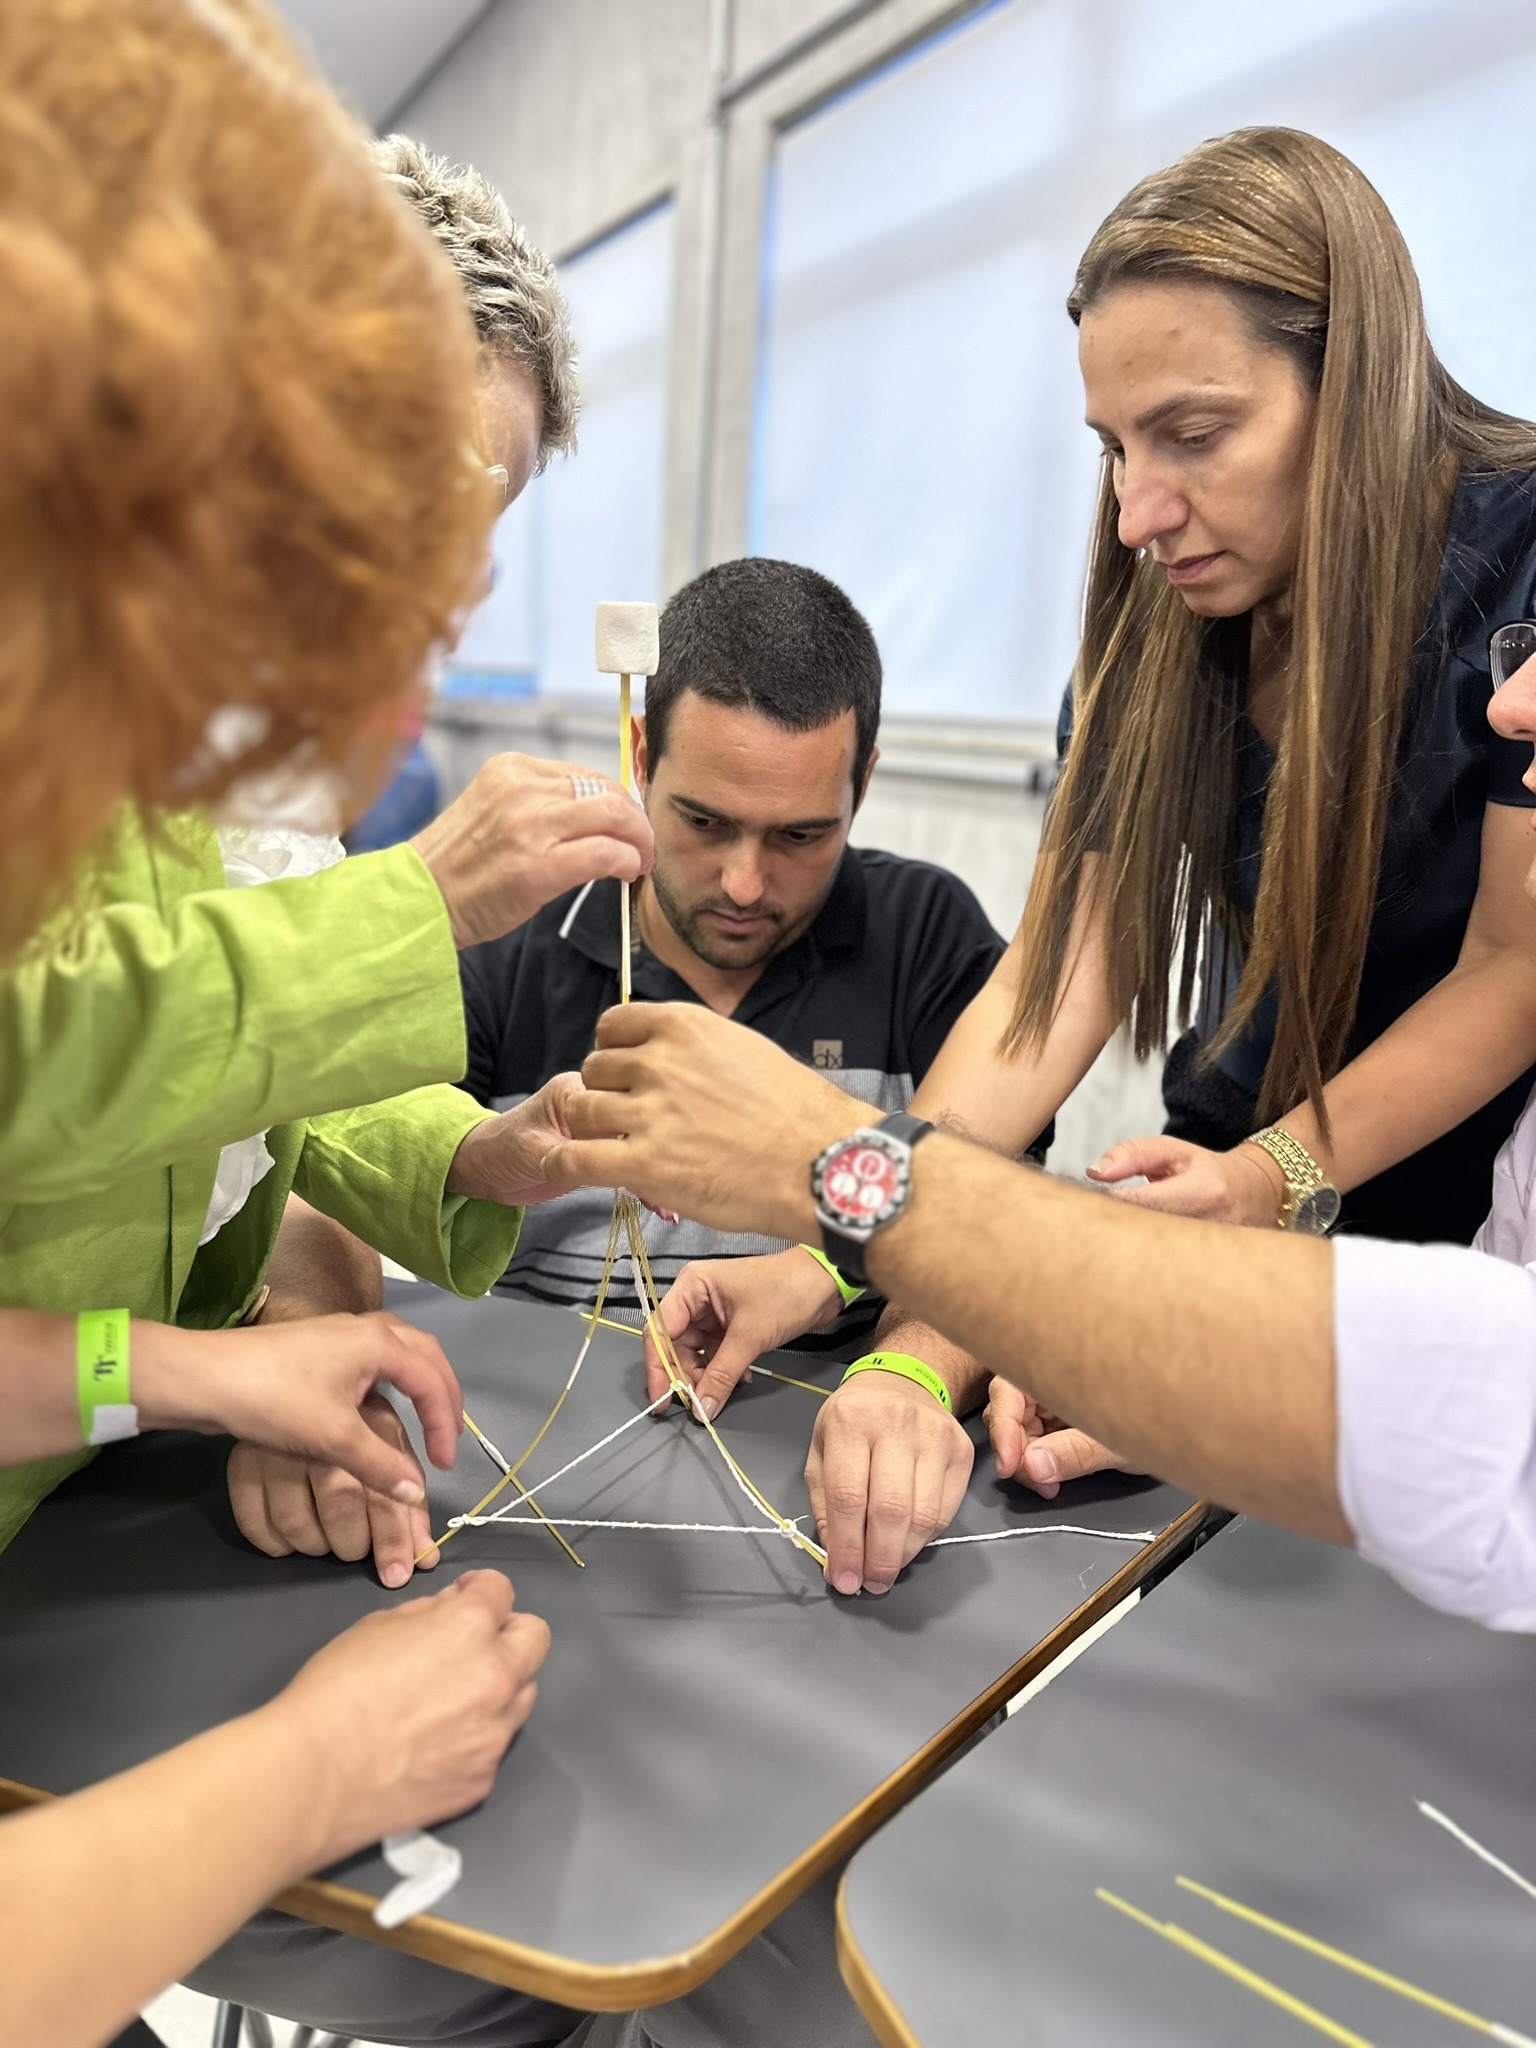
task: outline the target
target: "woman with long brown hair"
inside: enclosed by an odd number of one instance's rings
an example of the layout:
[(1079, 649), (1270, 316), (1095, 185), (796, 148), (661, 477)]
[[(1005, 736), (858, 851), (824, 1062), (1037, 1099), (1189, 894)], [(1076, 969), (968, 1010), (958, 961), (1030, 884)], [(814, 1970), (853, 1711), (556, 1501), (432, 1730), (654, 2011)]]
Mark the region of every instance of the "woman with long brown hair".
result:
[[(1536, 990), (1526, 958), (1524, 750), (1488, 732), (1488, 635), (1529, 611), (1536, 578), (1536, 428), (1486, 408), (1451, 379), (1430, 347), (1410, 257), (1384, 205), (1360, 172), (1324, 143), (1290, 131), (1248, 130), (1212, 143), (1135, 189), (1092, 238), (1071, 293), (1090, 416), (1106, 447), (1080, 658), (1063, 721), (1071, 735), (1016, 953), (1004, 1047), (1028, 1093), (1031, 1064), (1061, 1057), (1058, 1017), (1086, 972), (1093, 1025), (1130, 1022), (1142, 1056), (1165, 1044), (1175, 981), (1181, 1022), (1194, 1025), (1165, 1076), (1171, 1131), (1226, 1149), (1275, 1116), (1343, 1192), (1345, 1221), (1383, 1236), (1469, 1238), (1486, 1211), (1492, 1158), (1523, 1098), (1536, 1045)], [(1250, 1144), (1219, 1164), (1159, 1145), (1109, 1155), (1098, 1177), (1156, 1173), (1155, 1205), (1261, 1224), (1281, 1220), (1285, 1163)]]
[[(1015, 1157), (1034, 1147), (1117, 1027), (1128, 1022), (1143, 1057), (1165, 1044), (1173, 1012), (1188, 1027), (1164, 1071), (1170, 1135), (1116, 1146), (1094, 1170), (1101, 1181), (1148, 1176), (1126, 1199), (1208, 1217), (1306, 1230), (1343, 1222), (1385, 1237), (1469, 1239), (1488, 1209), (1493, 1159), (1529, 1091), (1536, 1054), (1536, 912), (1526, 898), (1529, 750), (1488, 730), (1490, 633), (1536, 611), (1536, 427), (1495, 413), (1458, 386), (1433, 353), (1409, 253), (1383, 202), (1357, 167), (1314, 136), (1253, 128), (1211, 141), (1133, 189), (1092, 237), (1071, 292), (1089, 420), (1105, 449), (1078, 661), (1063, 718), (1064, 760), (1020, 932), (929, 1071), (911, 1106)], [(841, 1500), (838, 1558), (850, 1585), (883, 1590), (947, 1508), (970, 1445), (936, 1400), (901, 1375), (863, 1372), (823, 1406), (810, 1465), (813, 1492)], [(834, 1314), (840, 1300), (825, 1274), (800, 1251), (685, 1270), (669, 1298), (668, 1325), (707, 1365), (716, 1400), (759, 1352)], [(993, 1417), (999, 1470), (1048, 1492), (1109, 1455), (1072, 1432), (1048, 1433), (1020, 1395), (1004, 1389)], [(961, 1412), (985, 1387), (972, 1361), (927, 1328), (888, 1317), (882, 1342), (940, 1372)]]

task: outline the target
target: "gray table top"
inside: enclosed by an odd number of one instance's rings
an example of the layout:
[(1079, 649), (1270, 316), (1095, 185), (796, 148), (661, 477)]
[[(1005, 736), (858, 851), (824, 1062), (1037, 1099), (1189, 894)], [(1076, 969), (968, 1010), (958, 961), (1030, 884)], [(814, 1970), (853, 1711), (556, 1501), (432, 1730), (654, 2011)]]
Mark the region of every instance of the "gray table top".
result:
[[(845, 1973), (884, 2043), (949, 2048), (1004, 2041), (1088, 2048), (1208, 2043), (1284, 2048), (1308, 2038), (1435, 2045), (1467, 2034), (1462, 2024), (1235, 1915), (1176, 1881), (1184, 1877), (1506, 2029), (1505, 2041), (1536, 2036), (1536, 1899), (1418, 1810), (1425, 1801), (1536, 1884), (1536, 1643), (1433, 1614), (1353, 1555), (1242, 1521), (1229, 1526), (856, 1854), (839, 1894), (839, 1937)], [(1100, 1889), (1179, 1928), (1312, 2009), (1313, 2019), (1280, 2007), (1096, 1896)]]
[[(1151, 1546), (1066, 1533), (951, 1547), (925, 1554), (882, 1600), (831, 1596), (814, 1564), (780, 1537), (571, 1530), (584, 1571), (537, 1528), (465, 1530), (446, 1548), (437, 1583), (472, 1565), (506, 1568), (524, 1606), (548, 1618), (554, 1638), (536, 1709), (482, 1807), (437, 1831), (463, 1851), (464, 1878), (442, 1905), (387, 1938), (438, 1961), (579, 2006), (627, 2009), (691, 1989), (866, 1833), (1016, 1689), (1192, 1528)], [(149, 1437), (106, 1453), (42, 1507), (0, 1563), (0, 1770), (11, 1783), (64, 1793), (269, 1698), (310, 1652), (355, 1618), (395, 1600), (363, 1565), (258, 1556), (238, 1538), (223, 1498), (224, 1443)], [(462, 1378), (470, 1414), (514, 1458), (532, 1436), (574, 1360), (582, 1326), (569, 1312), (495, 1301), (466, 1304), (423, 1287), (400, 1289), (395, 1305), (439, 1336)], [(757, 1520), (701, 1430), (680, 1415), (638, 1424), (543, 1497), (551, 1514), (733, 1524)], [(1146, 1482), (1108, 1479), (1050, 1504), (996, 1482), (982, 1457), (955, 1533), (1066, 1522), (1093, 1529), (1168, 1531), (1191, 1507), (1186, 1496)], [(748, 1473), (786, 1514), (805, 1510), (801, 1470), (819, 1396), (759, 1375), (726, 1409), (721, 1429)], [(577, 1389), (523, 1477), (531, 1484), (632, 1416), (643, 1401), (639, 1338), (600, 1329)], [(394, 1880), (373, 1851), (284, 1899), (296, 1911), (379, 1938), (367, 1914)], [(467, 1437), (454, 1470), (431, 1481), (435, 1526), (477, 1501), (494, 1475)], [(839, 1366), (783, 1359), (785, 1371), (833, 1385)]]

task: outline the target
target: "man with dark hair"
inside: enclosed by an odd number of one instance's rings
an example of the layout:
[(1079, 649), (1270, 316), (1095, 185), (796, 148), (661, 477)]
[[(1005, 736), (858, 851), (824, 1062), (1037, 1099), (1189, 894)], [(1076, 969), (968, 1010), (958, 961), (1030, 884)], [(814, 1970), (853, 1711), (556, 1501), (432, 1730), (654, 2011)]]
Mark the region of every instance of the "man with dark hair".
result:
[(691, 690), (709, 702), (757, 711), (789, 730), (807, 731), (826, 725), (840, 710), (854, 712), (853, 786), (862, 799), (875, 757), (881, 706), (882, 665), (869, 624), (837, 585), (806, 566), (749, 556), (719, 564), (679, 590), (665, 607), (658, 670), (646, 688), (646, 728), (653, 762), (664, 756), (673, 711), (682, 693)]
[[(882, 666), (869, 626), (835, 583), (803, 566), (753, 557), (720, 564), (678, 591), (661, 613), (659, 666), (636, 727), (636, 774), (656, 837), (655, 866), (634, 897), (633, 993), (637, 1001), (695, 1001), (749, 1026), (882, 1112), (904, 1107), (954, 1022), (1003, 950), (974, 896), (944, 869), (846, 844), (876, 758)], [(599, 1016), (619, 998), (620, 886), (601, 883), (558, 899), (508, 938), (468, 950), (460, 957), (469, 1044), (465, 1086), (482, 1104), (513, 1105), (586, 1057)], [(529, 1211), (502, 1290), (564, 1305), (591, 1305), (604, 1264), (611, 1196), (578, 1190)], [(646, 1233), (658, 1284), (668, 1286), (686, 1262), (776, 1250), (769, 1239), (730, 1236), (650, 1216)], [(873, 1325), (875, 1305), (861, 1299), (809, 1341), (838, 1345)], [(616, 1271), (609, 1298), (620, 1315), (637, 1307), (629, 1274)], [(786, 1249), (791, 1274), (803, 1266), (814, 1293), (826, 1284), (803, 1249)]]

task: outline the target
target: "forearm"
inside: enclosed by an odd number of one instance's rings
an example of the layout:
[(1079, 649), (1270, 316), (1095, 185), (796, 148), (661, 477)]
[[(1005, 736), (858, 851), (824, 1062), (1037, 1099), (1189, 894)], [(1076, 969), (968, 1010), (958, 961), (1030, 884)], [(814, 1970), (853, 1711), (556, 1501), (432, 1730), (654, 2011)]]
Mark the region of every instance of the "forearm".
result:
[(322, 1859), (329, 1802), (322, 1756), (279, 1705), (242, 1717), (90, 1790), (0, 1822), (0, 2034), (10, 2048), (93, 2048), (128, 2023), (148, 2000), (183, 1975), (256, 1910)]
[(1525, 809), (1490, 803), (1484, 814), (1478, 886), (1456, 967), (1330, 1083), (1325, 1093), (1331, 1128), (1326, 1144), (1309, 1107), (1299, 1105), (1282, 1122), (1328, 1168), (1337, 1185), (1348, 1191), (1462, 1123), (1536, 1061), (1536, 908), (1525, 887), (1530, 861), (1530, 813)]
[(1034, 1143), (1091, 1067), (1111, 1035), (1104, 955), (1097, 929), (1083, 918), (1076, 933), (1058, 1009), (1043, 1043), (1012, 1054), (1003, 1050), (1019, 984), (1019, 939), (1013, 941), (984, 988), (961, 1015), (914, 1096), (912, 1112), (971, 1137), (1016, 1160)]
[(1325, 1244), (1159, 1216), (1099, 1200), (939, 1135), (921, 1145), (914, 1161), (915, 1195), (907, 1214), (874, 1241), (867, 1259), (876, 1284), (902, 1306), (941, 1329), (986, 1368), (1022, 1384), (1021, 1359), (1028, 1362), (1028, 1391), (1053, 1412), (1118, 1449), (1131, 1465), (1308, 1534), (1349, 1541), (1336, 1483), (1330, 1252)]
[[(5, 1308), (0, 1311), (0, 1467), (78, 1451), (85, 1440), (78, 1395), (77, 1324), (74, 1316)], [(209, 1370), (215, 1348), (238, 1341), (240, 1334), (194, 1331), (137, 1319), (129, 1323), (130, 1386), (140, 1430), (176, 1429), (218, 1434), (226, 1425), (219, 1411), (227, 1379)]]
[[(910, 1200), (871, 1240), (864, 1256), (871, 1281), (888, 1299), (941, 1331), (988, 1370), (1021, 1383), (1050, 1412), (1115, 1449), (1129, 1464), (1314, 1535), (1350, 1540), (1336, 1481), (1331, 1247), (1321, 1241), (1189, 1221), (1102, 1199), (936, 1131), (912, 1148)], [(810, 1167), (822, 1152), (860, 1129), (865, 1111), (751, 1031), (690, 1006), (661, 1004), (608, 1011), (584, 1071), (587, 1093), (570, 1111), (575, 1138), (547, 1162), (558, 1184), (622, 1186), (716, 1227), (811, 1241), (817, 1222)]]
[(365, 1313), (383, 1306), (382, 1269), (379, 1254), (338, 1223), (290, 1195), (266, 1276), (271, 1292), (262, 1314), (262, 1321), (285, 1320), (340, 1312)]
[(1311, 1152), (1342, 1190), (1348, 1191), (1423, 1148), (1474, 1113), (1536, 1062), (1536, 964), (1528, 954), (1503, 949), (1467, 958), (1334, 1078), (1324, 1092), (1331, 1129), (1325, 1142), (1312, 1108), (1303, 1103), (1280, 1121)]

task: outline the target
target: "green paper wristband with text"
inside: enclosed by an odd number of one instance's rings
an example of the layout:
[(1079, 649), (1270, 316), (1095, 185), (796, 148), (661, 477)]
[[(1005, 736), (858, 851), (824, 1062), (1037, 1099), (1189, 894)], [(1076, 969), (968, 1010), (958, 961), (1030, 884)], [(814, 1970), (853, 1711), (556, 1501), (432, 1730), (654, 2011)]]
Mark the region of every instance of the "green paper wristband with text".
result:
[(98, 1445), (137, 1433), (137, 1413), (132, 1400), (129, 1366), (129, 1310), (122, 1308), (81, 1312), (77, 1317), (77, 1393), (82, 1434), (87, 1444)]
[(843, 1385), (854, 1375), (867, 1371), (878, 1370), (904, 1377), (925, 1390), (950, 1414), (954, 1411), (949, 1389), (940, 1375), (920, 1359), (907, 1354), (879, 1351), (864, 1356), (850, 1364), (843, 1376)]

